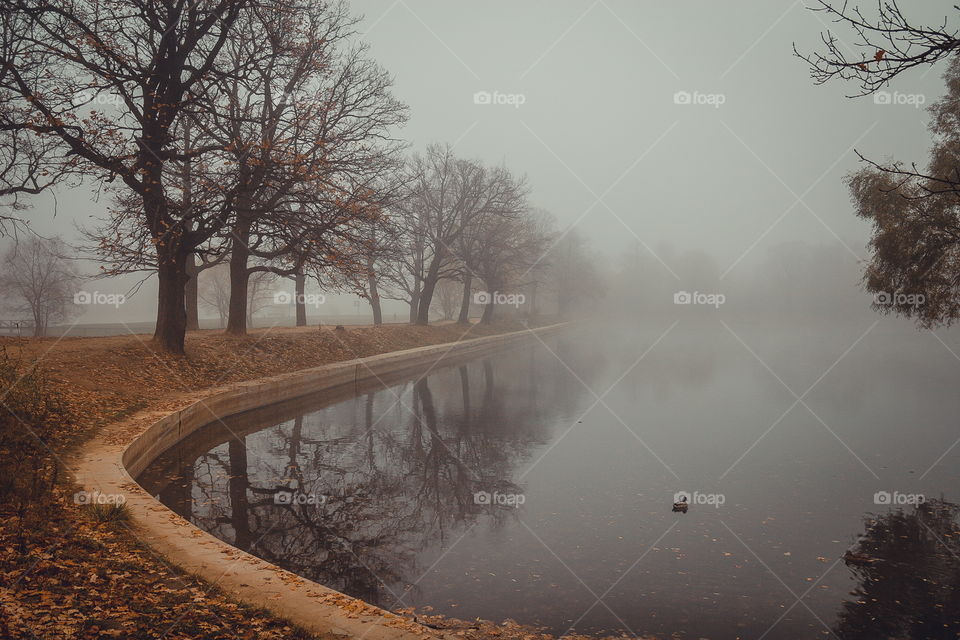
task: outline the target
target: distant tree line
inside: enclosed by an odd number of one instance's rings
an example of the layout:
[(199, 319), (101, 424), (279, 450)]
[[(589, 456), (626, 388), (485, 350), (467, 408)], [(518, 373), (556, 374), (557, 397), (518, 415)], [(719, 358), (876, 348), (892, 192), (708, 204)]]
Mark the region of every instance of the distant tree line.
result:
[[(183, 353), (185, 331), (199, 327), (200, 272), (222, 265), (229, 272), (229, 295), (215, 304), (225, 312), (226, 332), (244, 335), (251, 319), (251, 287), (266, 278), (290, 278), (296, 288), (297, 324), (307, 323), (302, 293), (309, 278), (328, 289), (355, 293), (370, 303), (375, 324), (382, 323), (384, 298), (408, 302), (411, 322), (427, 324), (440, 287), (461, 286), (460, 321), (467, 322), (475, 290), (501, 293), (528, 286), (535, 300), (550, 274), (557, 275), (554, 249), (565, 236), (554, 231), (550, 216), (531, 207), (526, 182), (508, 169), (458, 157), (449, 146), (435, 145), (410, 156), (397, 132), (407, 119), (407, 107), (392, 95), (391, 79), (356, 39), (357, 21), (343, 0), (117, 0), (100, 4), (74, 0), (0, 0), (0, 198), (4, 198), (0, 234), (12, 234), (23, 220), (27, 199), (57, 184), (90, 183), (112, 200), (108, 213), (85, 232), (88, 246), (103, 263), (103, 276), (142, 272), (158, 276), (156, 341), (169, 352)], [(492, 320), (498, 297), (485, 296), (482, 322)], [(588, 264), (582, 254), (563, 258)]]

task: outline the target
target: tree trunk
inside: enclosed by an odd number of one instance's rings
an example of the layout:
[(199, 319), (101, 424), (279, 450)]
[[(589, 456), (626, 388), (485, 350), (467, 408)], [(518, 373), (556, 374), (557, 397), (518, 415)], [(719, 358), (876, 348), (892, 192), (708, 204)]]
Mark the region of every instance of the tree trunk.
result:
[(44, 337), (46, 334), (46, 324), (43, 319), (38, 308), (35, 308), (33, 314), (34, 318), (33, 337)]
[(187, 279), (186, 268), (187, 252), (179, 248), (166, 245), (158, 247), (158, 282), (159, 286), (157, 312), (157, 319), (154, 338), (165, 350), (175, 354), (183, 354), (186, 326), (185, 297), (185, 287)]
[(483, 312), (480, 322), (482, 324), (487, 324), (491, 323), (494, 311), (495, 303), (491, 296), (491, 298), (485, 306)]
[(465, 324), (469, 324), (469, 314), (472, 291), (472, 274), (466, 273), (464, 276), (462, 297), (458, 320), (458, 323)]
[(416, 288), (411, 295), (409, 320), (411, 324), (416, 324), (417, 320), (417, 315), (419, 306), (420, 294), (419, 288)]
[(188, 257), (185, 265), (188, 278), (185, 285), (185, 297), (186, 331), (193, 331), (199, 329), (198, 295), (198, 283), (199, 269), (196, 262), (196, 255), (192, 252)]
[(247, 266), (249, 255), (248, 243), (249, 239), (249, 225), (238, 224), (235, 228), (233, 234), (234, 238), (230, 260), (230, 292), (229, 309), (226, 333), (234, 335), (245, 335), (247, 331), (247, 312), (248, 302), (249, 272)]
[(441, 260), (440, 256), (435, 256), (431, 263), (427, 273), (424, 279), (423, 286), (420, 292), (416, 324), (421, 325), (429, 325), (429, 314), (433, 296), (439, 277), (439, 273)]
[(375, 270), (374, 272), (372, 261), (368, 261), (368, 286), (369, 300), (372, 310), (374, 326), (381, 326), (383, 322), (381, 303), (378, 289), (378, 285)]
[(295, 293), (296, 327), (307, 326), (305, 298), (305, 287), (306, 277), (301, 271), (295, 274)]

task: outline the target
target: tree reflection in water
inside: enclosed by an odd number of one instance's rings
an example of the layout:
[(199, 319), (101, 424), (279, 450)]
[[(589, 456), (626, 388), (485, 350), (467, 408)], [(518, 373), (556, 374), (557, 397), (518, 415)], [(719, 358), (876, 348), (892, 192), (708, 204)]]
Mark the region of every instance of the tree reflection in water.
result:
[(844, 559), (859, 584), (851, 594), (855, 599), (844, 603), (836, 625), (836, 633), (842, 640), (921, 639), (960, 638), (960, 507), (944, 500), (931, 500), (907, 512), (900, 510), (866, 519), (865, 533)]
[(522, 493), (512, 480), (535, 445), (549, 440), (543, 416), (545, 402), (559, 413), (575, 406), (584, 389), (571, 375), (537, 381), (538, 359), (552, 355), (516, 353), (498, 381), (491, 359), (432, 372), (428, 377), (359, 395), (326, 409), (281, 408), (257, 412), (205, 428), (162, 456), (139, 480), (163, 502), (201, 528), (234, 545), (300, 575), (383, 607), (396, 608), (423, 572), (421, 551), (463, 534), (481, 518), (493, 528), (518, 512), (511, 507), (474, 503), (475, 492)]

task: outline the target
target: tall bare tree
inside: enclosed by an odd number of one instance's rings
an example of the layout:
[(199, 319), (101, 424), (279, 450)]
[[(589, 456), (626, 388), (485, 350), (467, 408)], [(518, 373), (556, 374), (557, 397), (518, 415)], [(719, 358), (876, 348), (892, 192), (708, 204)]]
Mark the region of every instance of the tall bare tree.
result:
[(228, 234), (231, 242), (231, 308), (227, 331), (238, 335), (246, 332), (246, 283), (253, 272), (270, 270), (281, 276), (296, 276), (308, 260), (315, 266), (336, 265), (355, 230), (377, 215), (400, 144), (390, 136), (393, 128), (405, 121), (406, 108), (390, 95), (391, 78), (367, 57), (366, 48), (349, 44), (356, 22), (344, 1), (290, 6), (283, 0), (276, 0), (264, 3), (262, 11), (253, 11), (226, 48), (229, 69), (246, 61), (248, 72), (242, 77), (222, 75), (201, 122), (209, 136), (222, 146), (233, 186)]
[[(6, 126), (9, 130), (32, 133), (57, 144), (64, 160), (106, 185), (117, 180), (141, 201), (133, 227), (148, 234), (156, 259), (159, 287), (155, 338), (167, 351), (183, 353), (186, 319), (184, 304), (187, 256), (223, 227), (223, 212), (202, 218), (170, 197), (164, 171), (169, 162), (183, 157), (176, 147), (176, 123), (206, 92), (225, 44), (231, 39), (237, 19), (253, 4), (250, 0), (198, 0), (87, 2), (79, 0), (1, 0), (0, 13), (9, 17), (3, 29), (16, 29), (17, 49), (2, 51), (0, 90), (15, 100), (17, 119)], [(100, 109), (101, 97), (110, 101), (110, 108)], [(203, 150), (194, 148), (190, 153), (199, 157)], [(33, 72), (42, 62), (45, 73)]]
[(440, 279), (456, 276), (459, 272), (457, 249), (462, 236), (475, 221), (482, 217), (511, 217), (517, 215), (526, 208), (527, 187), (524, 180), (516, 178), (504, 167), (485, 167), (479, 163), (456, 158), (450, 146), (429, 146), (425, 155), (415, 157), (413, 163), (416, 180), (408, 205), (419, 209), (427, 241), (425, 254), (423, 284), (419, 294), (416, 324), (427, 324), (434, 291)]

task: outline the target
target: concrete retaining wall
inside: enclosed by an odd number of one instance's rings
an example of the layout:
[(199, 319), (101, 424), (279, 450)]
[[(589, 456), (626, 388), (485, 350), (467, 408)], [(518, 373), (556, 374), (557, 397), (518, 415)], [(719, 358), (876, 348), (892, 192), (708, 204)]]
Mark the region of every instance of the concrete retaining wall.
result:
[[(422, 373), (434, 367), (491, 353), (523, 341), (536, 340), (528, 330), (395, 352), (308, 369), (254, 381), (238, 383), (193, 395), (185, 407), (172, 413), (146, 412), (107, 427), (88, 443), (71, 466), (76, 480), (88, 491), (124, 495), (131, 512), (135, 535), (180, 567), (224, 589), (228, 593), (252, 605), (265, 607), (313, 632), (374, 640), (403, 640), (440, 636), (441, 632), (412, 623), (386, 611), (300, 577), (242, 551), (193, 526), (148, 495), (134, 480), (155, 458), (187, 436), (218, 419), (295, 398), (338, 390), (383, 378), (396, 379), (397, 375)], [(554, 325), (533, 330), (542, 335), (556, 331), (566, 325)]]

